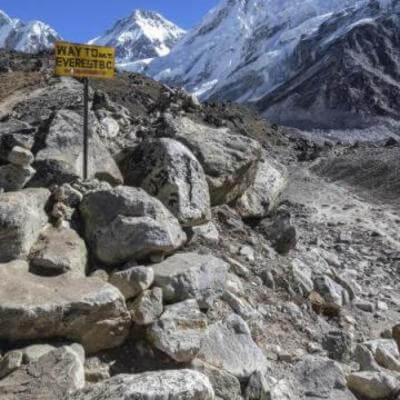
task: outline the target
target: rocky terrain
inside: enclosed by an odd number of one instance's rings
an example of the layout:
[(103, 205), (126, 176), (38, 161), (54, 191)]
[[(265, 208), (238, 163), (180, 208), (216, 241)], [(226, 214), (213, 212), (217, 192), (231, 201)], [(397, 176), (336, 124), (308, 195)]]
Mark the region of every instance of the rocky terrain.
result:
[(399, 399), (400, 387), (399, 265), (400, 259), (398, 163), (400, 148), (395, 139), (379, 143), (346, 145), (296, 136), (296, 131), (271, 124), (247, 108), (227, 103), (200, 103), (195, 96), (133, 73), (119, 73), (114, 81), (92, 81), (90, 93), (90, 180), (82, 181), (82, 84), (79, 80), (53, 77), (52, 55), (43, 54), (33, 57), (17, 53), (2, 52), (0, 80), (0, 398), (6, 400), (168, 400), (340, 400)]

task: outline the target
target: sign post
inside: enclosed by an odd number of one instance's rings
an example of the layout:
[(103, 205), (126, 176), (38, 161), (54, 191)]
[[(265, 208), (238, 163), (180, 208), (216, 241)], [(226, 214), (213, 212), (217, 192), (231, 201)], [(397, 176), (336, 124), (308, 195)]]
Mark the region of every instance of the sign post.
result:
[(89, 178), (89, 130), (88, 126), (89, 116), (89, 78), (113, 79), (115, 75), (115, 49), (110, 47), (106, 47), (71, 43), (58, 41), (55, 45), (56, 58), (55, 67), (55, 74), (58, 76), (66, 76), (70, 77), (83, 78), (84, 88), (83, 98), (84, 106), (84, 111), (83, 115), (84, 119), (83, 136), (83, 180)]

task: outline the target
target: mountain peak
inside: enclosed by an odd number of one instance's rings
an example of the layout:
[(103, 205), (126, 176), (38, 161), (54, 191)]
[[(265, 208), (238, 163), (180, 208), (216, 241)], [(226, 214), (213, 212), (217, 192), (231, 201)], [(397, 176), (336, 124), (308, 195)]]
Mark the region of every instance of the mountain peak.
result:
[(16, 50), (31, 53), (35, 53), (50, 48), (56, 40), (61, 38), (60, 37), (57, 32), (44, 22), (36, 20), (30, 21), (26, 23), (8, 16), (4, 11), (0, 10), (0, 48), (4, 48), (8, 50)]
[(90, 41), (88, 43), (115, 47), (118, 61), (120, 63), (127, 63), (139, 60), (163, 56), (167, 55), (172, 47), (186, 32), (157, 12), (138, 9), (133, 11), (130, 15), (117, 21), (112, 28), (108, 29), (105, 34)]

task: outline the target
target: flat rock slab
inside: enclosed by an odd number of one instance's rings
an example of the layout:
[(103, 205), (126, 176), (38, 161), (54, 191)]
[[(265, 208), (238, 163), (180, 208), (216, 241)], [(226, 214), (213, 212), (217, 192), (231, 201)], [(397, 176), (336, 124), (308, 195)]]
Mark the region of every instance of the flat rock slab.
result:
[(200, 308), (204, 309), (209, 307), (215, 299), (222, 295), (224, 291), (229, 265), (224, 261), (216, 257), (209, 255), (202, 255), (195, 253), (181, 253), (170, 257), (163, 262), (152, 266), (154, 273), (154, 284), (163, 290), (164, 300), (172, 303), (194, 298), (198, 301)]
[(28, 272), (28, 264), (22, 261), (0, 265), (0, 339), (12, 342), (23, 340), (53, 338), (65, 338), (81, 343), (87, 352), (91, 353), (120, 345), (127, 336), (130, 325), (130, 317), (123, 296), (114, 286), (95, 278), (66, 279), (62, 276), (56, 277), (43, 277), (34, 275)]
[(46, 189), (26, 189), (21, 191), (4, 193), (0, 195), (0, 262), (7, 262), (12, 260), (25, 258), (29, 254), (31, 247), (37, 239), (41, 230), (47, 222), (48, 218), (45, 209), (46, 204), (50, 196), (50, 192)]
[(173, 400), (214, 400), (215, 396), (209, 380), (206, 376), (198, 372), (190, 370), (169, 370), (171, 371), (151, 372), (133, 375), (118, 375), (97, 385), (93, 385), (83, 391), (75, 393), (70, 400)]
[(15, 371), (0, 381), (0, 398), (4, 400), (46, 400), (67, 399), (71, 393), (83, 388), (85, 382), (83, 361), (79, 355), (69, 347), (66, 346), (52, 351), (33, 362)]

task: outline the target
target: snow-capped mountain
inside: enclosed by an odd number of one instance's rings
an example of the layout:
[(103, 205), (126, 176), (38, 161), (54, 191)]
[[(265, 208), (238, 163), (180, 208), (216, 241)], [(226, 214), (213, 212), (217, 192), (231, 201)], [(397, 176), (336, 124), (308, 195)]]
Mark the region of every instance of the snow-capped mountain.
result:
[[(397, 57), (399, 46), (397, 42), (400, 29), (396, 16), (399, 0), (224, 0), (215, 9), (211, 10), (201, 23), (184, 37), (167, 56), (155, 59), (144, 68), (147, 74), (169, 84), (183, 86), (203, 99), (214, 100), (227, 99), (245, 103), (253, 103), (268, 117), (278, 122), (298, 127), (342, 128), (352, 124), (352, 128), (362, 126), (361, 121), (367, 115), (376, 117), (380, 112), (400, 115), (397, 101), (393, 103), (396, 84), (400, 83), (400, 71)], [(344, 90), (342, 99), (337, 87), (339, 76)], [(354, 74), (357, 70), (360, 81), (370, 83), (361, 86)], [(368, 93), (377, 95), (374, 99), (368, 99)], [(382, 82), (381, 86), (375, 84), (377, 77)], [(381, 106), (372, 107), (373, 101)], [(348, 108), (344, 119), (343, 109)], [(376, 34), (379, 39), (372, 40)], [(355, 112), (359, 118), (353, 118)], [(335, 101), (329, 96), (336, 96)], [(385, 88), (381, 93), (379, 87)], [(351, 99), (352, 104), (346, 104)]]
[(116, 47), (117, 61), (120, 64), (125, 64), (142, 60), (146, 60), (167, 55), (170, 50), (185, 33), (185, 31), (163, 17), (158, 13), (149, 11), (135, 10), (131, 15), (116, 22), (112, 28), (106, 31), (104, 35), (92, 40), (88, 43), (93, 44)]
[(61, 39), (57, 32), (48, 25), (40, 21), (32, 21), (25, 23), (18, 19), (11, 18), (0, 9), (0, 48), (5, 48), (9, 50), (16, 50), (31, 53), (36, 53), (43, 50), (49, 49), (56, 40)]

